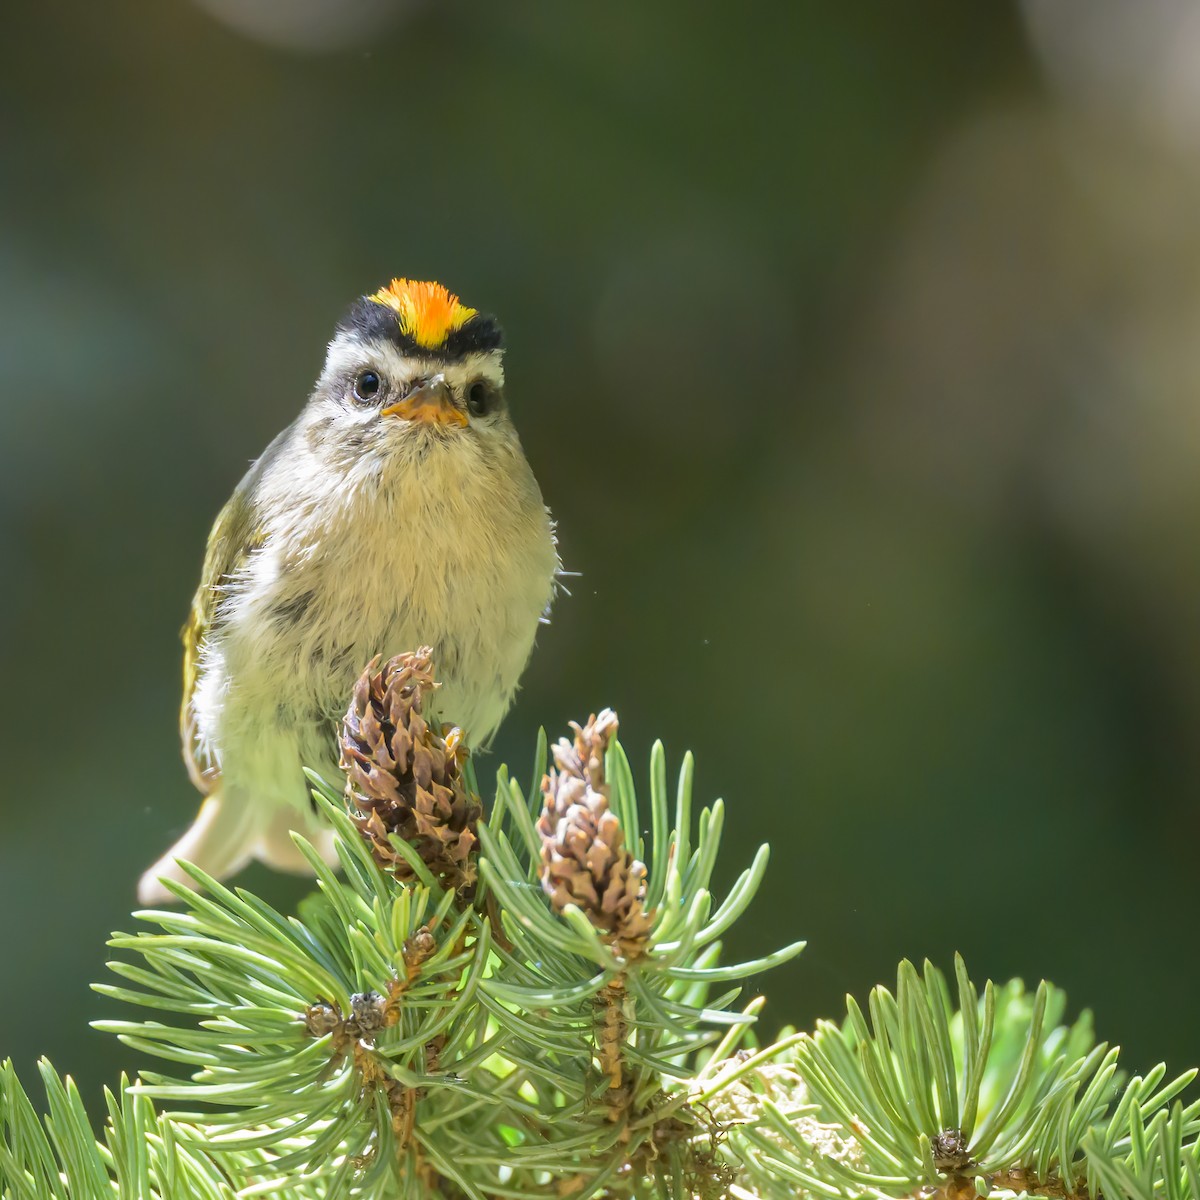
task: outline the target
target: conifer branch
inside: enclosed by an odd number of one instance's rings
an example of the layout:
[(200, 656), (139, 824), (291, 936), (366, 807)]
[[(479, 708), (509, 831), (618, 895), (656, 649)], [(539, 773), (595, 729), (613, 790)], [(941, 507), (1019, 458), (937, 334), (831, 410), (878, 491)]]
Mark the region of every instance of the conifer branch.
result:
[(95, 1024), (167, 1064), (105, 1094), (107, 1120), (97, 1139), (73, 1084), (41, 1064), (47, 1111), (39, 1116), (9, 1062), (0, 1066), (0, 1200), (196, 1200), (468, 1197), (472, 1200), (652, 1197), (678, 1200), (906, 1197), (952, 1200), (1025, 1194), (1060, 1200), (1200, 1200), (1200, 1103), (1182, 1098), (1194, 1071), (1169, 1080), (1164, 1066), (1123, 1082), (1114, 1049), (1095, 1043), (1087, 1014), (1065, 1023), (1066, 997), (1052, 985), (974, 985), (958, 958), (951, 983), (931, 965), (900, 964), (895, 991), (876, 987), (864, 1007), (849, 999), (845, 1019), (761, 1045), (755, 1034), (762, 998), (737, 1007), (739, 982), (799, 953), (799, 942), (753, 962), (724, 963), (720, 942), (746, 910), (767, 869), (765, 846), (722, 899), (709, 891), (725, 815), (719, 801), (693, 815), (693, 761), (687, 755), (671, 795), (662, 745), (654, 746), (643, 800), (618, 739), (616, 715), (602, 711), (552, 748), (541, 735), (527, 790), (500, 771), (486, 818), (466, 746), (421, 711), (436, 683), (427, 650), (369, 667), (352, 699), (343, 734), (346, 795), (312, 775), (314, 800), (335, 829), (340, 874), (298, 838), (317, 885), (293, 916), (185, 865), (192, 886), (168, 885), (181, 907), (137, 913), (138, 931), (112, 937), (114, 982), (96, 985), (101, 995), (147, 1014)]

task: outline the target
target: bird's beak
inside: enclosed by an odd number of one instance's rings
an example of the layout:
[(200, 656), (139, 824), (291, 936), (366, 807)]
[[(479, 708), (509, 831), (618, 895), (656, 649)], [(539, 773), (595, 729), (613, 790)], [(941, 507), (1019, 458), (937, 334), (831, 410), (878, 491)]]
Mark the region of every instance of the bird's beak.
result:
[(395, 416), (418, 422), (453, 427), (464, 427), (468, 425), (468, 416), (454, 404), (450, 390), (443, 377), (439, 375), (418, 386), (401, 400), (383, 409), (381, 416)]

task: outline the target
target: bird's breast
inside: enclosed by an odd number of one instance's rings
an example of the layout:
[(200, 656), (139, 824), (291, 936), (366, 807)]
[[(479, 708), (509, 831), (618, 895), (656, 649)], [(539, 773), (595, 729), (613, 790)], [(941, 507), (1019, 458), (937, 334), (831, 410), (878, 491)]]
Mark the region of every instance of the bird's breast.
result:
[(442, 682), (436, 701), (439, 714), (466, 727), (477, 740), (489, 736), (507, 709), (551, 593), (557, 561), (549, 521), (535, 487), (532, 498), (461, 485), (454, 488), (382, 487), (345, 498), (341, 504), (310, 507), (305, 520), (294, 514), (276, 524), (233, 588), (219, 638), (228, 682), (229, 719), (292, 725), (327, 724), (344, 710), (354, 681), (374, 655), (387, 657), (425, 645), (433, 646), (435, 671)]

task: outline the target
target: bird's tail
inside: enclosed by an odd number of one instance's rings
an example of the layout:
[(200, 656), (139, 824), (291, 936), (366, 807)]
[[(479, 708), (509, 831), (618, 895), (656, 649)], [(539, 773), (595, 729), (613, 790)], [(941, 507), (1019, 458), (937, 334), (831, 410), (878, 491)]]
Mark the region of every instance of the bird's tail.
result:
[(274, 868), (295, 873), (309, 873), (311, 869), (289, 836), (293, 829), (307, 838), (326, 861), (336, 865), (332, 831), (311, 808), (298, 809), (291, 805), (266, 805), (244, 796), (228, 797), (220, 786), (206, 797), (193, 823), (180, 838), (138, 881), (138, 900), (143, 906), (173, 901), (174, 897), (161, 882), (162, 878), (192, 885), (192, 881), (174, 860), (183, 858), (217, 879), (224, 879), (242, 869), (253, 858), (258, 858)]
[(336, 866), (338, 861), (334, 847), (333, 832), (328, 823), (308, 804), (302, 810), (288, 804), (275, 810), (258, 834), (253, 846), (252, 855), (277, 870), (310, 875), (312, 869), (297, 847), (291, 836), (294, 831), (304, 837), (330, 866)]
[(252, 829), (255, 815), (253, 805), (229, 803), (219, 787), (205, 798), (193, 823), (167, 852), (142, 875), (138, 885), (138, 901), (143, 905), (159, 904), (175, 899), (160, 880), (167, 879), (189, 885), (193, 882), (176, 863), (177, 858), (191, 862), (216, 878), (222, 879), (242, 869), (254, 854)]

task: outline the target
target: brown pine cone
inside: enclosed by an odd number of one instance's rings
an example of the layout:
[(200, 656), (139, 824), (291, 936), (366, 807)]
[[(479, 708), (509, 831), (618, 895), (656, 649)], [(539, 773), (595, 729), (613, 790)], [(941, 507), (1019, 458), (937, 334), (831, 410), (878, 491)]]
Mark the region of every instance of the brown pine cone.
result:
[(644, 948), (653, 920), (645, 910), (646, 868), (625, 846), (623, 829), (609, 807), (610, 787), (605, 777), (603, 756), (618, 727), (617, 715), (608, 708), (582, 726), (572, 723), (574, 742), (562, 738), (552, 749), (555, 766), (542, 780), (544, 807), (537, 827), (542, 840), (540, 881), (554, 908), (561, 912), (569, 904), (576, 904), (624, 957), (636, 957)]
[(438, 684), (434, 680), (431, 648), (425, 647), (415, 652), (398, 655), (379, 669), (377, 656), (357, 681), (341, 735), (341, 766), (347, 777), (346, 793), (355, 823), (372, 848), (376, 861), (405, 882), (415, 877), (407, 862), (390, 844), (389, 835), (398, 835), (416, 849), (434, 876), (459, 892), (473, 887), (476, 876), (477, 823), (483, 811), (478, 798), (468, 791), (461, 773), (468, 753), (456, 726), (443, 733), (442, 725), (425, 720), (421, 707)]

